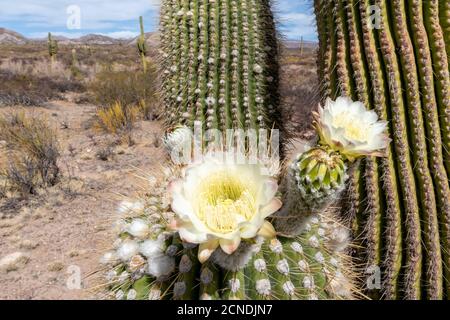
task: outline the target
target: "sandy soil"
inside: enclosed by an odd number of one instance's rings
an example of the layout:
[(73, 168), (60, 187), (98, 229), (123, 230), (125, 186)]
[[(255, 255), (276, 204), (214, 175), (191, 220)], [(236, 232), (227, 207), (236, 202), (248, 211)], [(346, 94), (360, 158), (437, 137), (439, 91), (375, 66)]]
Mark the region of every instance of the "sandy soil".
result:
[[(134, 146), (115, 145), (113, 157), (107, 161), (100, 160), (96, 155), (97, 151), (112, 143), (113, 138), (88, 127), (96, 108), (91, 105), (79, 105), (64, 101), (54, 101), (44, 108), (27, 109), (27, 112), (45, 114), (58, 130), (62, 153), (61, 166), (64, 177), (61, 183), (36, 197), (24, 200), (18, 199), (0, 200), (0, 259), (14, 252), (22, 252), (29, 257), (29, 262), (14, 271), (0, 273), (0, 299), (94, 299), (99, 297), (96, 287), (100, 283), (99, 274), (93, 274), (100, 269), (99, 259), (114, 237), (113, 223), (117, 206), (124, 196), (133, 196), (146, 182), (139, 177), (159, 169), (163, 153), (162, 148), (155, 143), (160, 138), (161, 130), (158, 122), (139, 122), (133, 133)], [(71, 285), (77, 270), (80, 270), (82, 281), (80, 289), (73, 289)], [(0, 112), (9, 110), (2, 108)]]

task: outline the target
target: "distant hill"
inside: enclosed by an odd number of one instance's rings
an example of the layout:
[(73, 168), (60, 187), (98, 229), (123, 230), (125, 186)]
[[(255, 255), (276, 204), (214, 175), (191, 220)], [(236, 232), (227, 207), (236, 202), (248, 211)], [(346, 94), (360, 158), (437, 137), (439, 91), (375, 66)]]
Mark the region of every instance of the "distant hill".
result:
[[(96, 34), (89, 34), (78, 38), (72, 39), (62, 36), (54, 36), (54, 39), (57, 40), (60, 45), (72, 45), (76, 44), (93, 45), (106, 45), (123, 44), (135, 47), (138, 37), (131, 39), (115, 39), (107, 36)], [(19, 45), (31, 42), (40, 42), (47, 41), (47, 38), (35, 39), (28, 39), (22, 35), (14, 31), (3, 28), (0, 28), (0, 44), (15, 44)], [(158, 32), (149, 32), (145, 34), (147, 44), (149, 48), (155, 48), (159, 46), (160, 41)], [(295, 49), (300, 47), (300, 41), (296, 40), (285, 40), (283, 42), (284, 46), (290, 49)], [(304, 41), (304, 48), (317, 48), (317, 43), (309, 41)]]
[[(149, 33), (145, 33), (146, 42), (149, 47), (149, 48), (153, 48), (158, 47), (160, 43), (159, 34), (158, 32), (147, 32)], [(127, 45), (131, 46), (135, 46), (139, 37), (140, 36), (133, 38), (132, 40), (127, 42)]]
[[(300, 48), (300, 43), (302, 43), (298, 40), (286, 40), (284, 41), (283, 42), (284, 46), (289, 49), (295, 49)], [(315, 49), (318, 45), (318, 43), (317, 42), (309, 41), (303, 41), (303, 45), (306, 50), (306, 48)]]
[(24, 44), (28, 41), (27, 40), (23, 35), (14, 31), (3, 28), (0, 28), (0, 44)]

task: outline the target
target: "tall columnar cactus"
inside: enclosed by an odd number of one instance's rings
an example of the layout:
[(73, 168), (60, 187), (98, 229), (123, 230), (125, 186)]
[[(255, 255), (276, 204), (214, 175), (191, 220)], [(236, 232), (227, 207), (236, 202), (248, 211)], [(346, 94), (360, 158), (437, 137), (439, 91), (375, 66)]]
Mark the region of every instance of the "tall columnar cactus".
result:
[(300, 54), (301, 58), (303, 56), (304, 46), (303, 35), (300, 40)]
[[(324, 97), (348, 96), (375, 110), (381, 118), (390, 121), (390, 135), (393, 141), (386, 157), (379, 160), (369, 158), (361, 162), (350, 179), (347, 212), (351, 218), (355, 237), (362, 242), (358, 255), (369, 266), (380, 266), (382, 274), (382, 286), (378, 296), (389, 299), (405, 298), (410, 299), (426, 298), (433, 299), (450, 298), (450, 192), (448, 179), (450, 172), (450, 88), (449, 64), (450, 47), (450, 5), (448, 1), (394, 0), (315, 0), (315, 4), (320, 44), (318, 55), (318, 69)], [(368, 292), (376, 297), (378, 292)]]
[(58, 53), (58, 48), (57, 41), (53, 39), (53, 38), (50, 32), (48, 34), (48, 52), (50, 57), (51, 63), (51, 65), (53, 65), (55, 61), (57, 53)]
[(224, 133), (226, 129), (281, 129), (278, 88), (278, 48), (274, 23), (269, 0), (220, 1), (202, 0), (163, 0), (162, 5), (161, 25), (162, 65), (164, 74), (163, 87), (165, 104), (168, 111), (167, 126), (172, 127), (182, 124), (193, 128), (195, 120), (203, 123), (203, 129), (221, 129)]
[(146, 58), (148, 53), (144, 29), (143, 21), (143, 17), (141, 16), (139, 17), (140, 29), (140, 35), (137, 40), (137, 45), (138, 51), (142, 61), (143, 69), (144, 73), (147, 72), (147, 62)]

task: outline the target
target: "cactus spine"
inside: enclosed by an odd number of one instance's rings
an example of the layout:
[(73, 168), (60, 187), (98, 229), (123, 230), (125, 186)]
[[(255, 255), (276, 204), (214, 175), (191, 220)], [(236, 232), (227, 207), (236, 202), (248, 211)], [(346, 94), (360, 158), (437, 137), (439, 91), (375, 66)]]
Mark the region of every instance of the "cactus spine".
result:
[[(334, 97), (345, 95), (363, 102), (375, 110), (380, 117), (390, 121), (390, 134), (393, 141), (387, 157), (379, 160), (369, 159), (363, 162), (350, 178), (348, 200), (349, 210), (356, 239), (361, 239), (366, 250), (358, 253), (369, 266), (376, 265), (381, 267), (383, 280), (381, 296), (388, 299), (404, 298), (411, 299), (440, 299), (450, 297), (450, 240), (449, 233), (450, 223), (449, 156), (450, 101), (449, 52), (449, 4), (444, 1), (397, 0), (389, 1), (350, 0), (336, 1), (315, 0), (315, 5), (320, 41), (318, 64), (322, 95)], [(374, 4), (380, 19), (370, 20)], [(371, 21), (380, 23), (373, 28)]]
[(48, 36), (48, 50), (51, 62), (51, 66), (53, 66), (55, 62), (57, 53), (58, 53), (58, 48), (57, 41), (53, 39), (52, 35), (49, 31)]
[(163, 83), (164, 99), (169, 115), (167, 122), (168, 128), (182, 124), (192, 128), (196, 120), (203, 124), (203, 129), (220, 129), (223, 133), (227, 129), (281, 129), (278, 89), (278, 49), (274, 24), (269, 2), (252, 0), (236, 1), (181, 0), (183, 1), (165, 0), (162, 4), (161, 24), (163, 61), (162, 65), (164, 76)]
[(142, 15), (139, 17), (140, 29), (140, 35), (137, 40), (137, 46), (139, 54), (141, 58), (144, 73), (148, 72), (147, 71), (147, 59), (146, 59), (148, 52), (147, 53), (147, 48), (144, 30), (143, 19)]

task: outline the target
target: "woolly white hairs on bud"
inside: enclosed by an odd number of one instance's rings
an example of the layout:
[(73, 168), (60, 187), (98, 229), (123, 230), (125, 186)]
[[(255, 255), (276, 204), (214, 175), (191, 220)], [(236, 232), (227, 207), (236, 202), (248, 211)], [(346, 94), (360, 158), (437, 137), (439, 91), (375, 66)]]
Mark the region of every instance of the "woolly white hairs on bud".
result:
[(165, 250), (165, 245), (163, 241), (155, 240), (147, 240), (142, 243), (141, 244), (139, 250), (142, 254), (148, 258), (159, 256), (163, 254)]
[(144, 205), (142, 202), (138, 201), (133, 202), (129, 201), (122, 201), (119, 205), (117, 211), (120, 215), (128, 214), (131, 212), (138, 212), (143, 210), (144, 209)]
[(241, 242), (238, 248), (233, 254), (229, 255), (224, 252), (219, 248), (214, 251), (209, 260), (226, 270), (233, 271), (237, 271), (243, 268), (248, 264), (252, 257), (254, 253), (256, 246), (260, 246), (260, 244), (251, 244), (247, 242)]
[(113, 264), (117, 262), (118, 260), (118, 256), (117, 258), (116, 252), (112, 251), (109, 251), (104, 254), (100, 260), (100, 263), (103, 264)]
[(127, 228), (127, 232), (133, 236), (142, 239), (146, 237), (149, 233), (150, 229), (148, 225), (144, 220), (140, 219), (134, 219), (128, 226)]
[(154, 256), (148, 259), (148, 273), (153, 276), (157, 278), (168, 276), (174, 272), (175, 268), (175, 259), (172, 257), (163, 254), (158, 256)]
[(139, 246), (135, 241), (127, 240), (126, 239), (120, 246), (117, 251), (117, 257), (123, 261), (127, 261), (131, 259), (133, 256), (137, 254), (139, 250)]

